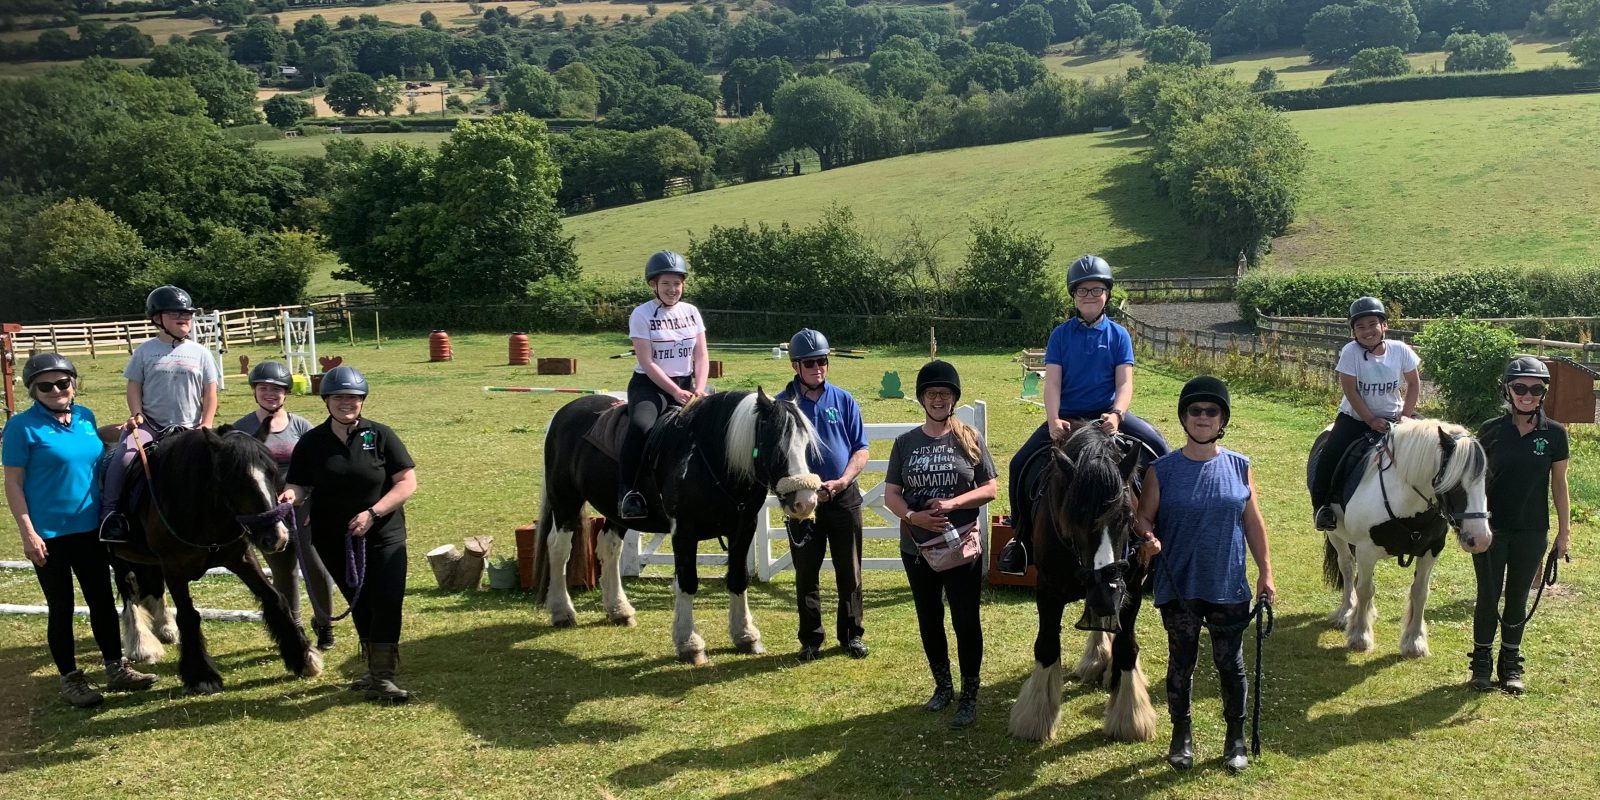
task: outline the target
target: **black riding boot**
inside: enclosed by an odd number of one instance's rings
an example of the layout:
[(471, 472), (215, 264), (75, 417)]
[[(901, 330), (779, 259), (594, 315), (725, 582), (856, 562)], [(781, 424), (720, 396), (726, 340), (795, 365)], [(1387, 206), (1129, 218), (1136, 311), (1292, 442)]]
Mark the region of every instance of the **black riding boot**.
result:
[(1523, 674), (1523, 658), (1519, 649), (1511, 649), (1502, 645), (1499, 652), (1498, 661), (1498, 673), (1502, 691), (1515, 695), (1522, 695), (1526, 690)]
[(409, 692), (397, 686), (394, 681), (399, 660), (397, 644), (370, 644), (368, 648), (368, 661), (371, 678), (371, 683), (365, 695), (368, 700), (394, 702), (406, 702), (410, 697)]
[(937, 712), (942, 710), (950, 704), (954, 697), (951, 673), (949, 663), (933, 666), (931, 670), (935, 685), (934, 693), (924, 705), (924, 709), (931, 712)]
[(315, 634), (317, 650), (326, 652), (334, 647), (336, 642), (333, 627), (331, 623), (324, 625), (313, 623), (312, 627)]
[(1192, 719), (1188, 716), (1172, 719), (1172, 734), (1167, 757), (1167, 763), (1176, 770), (1184, 771), (1192, 768), (1194, 759), (1194, 747), (1192, 735)]
[(963, 728), (971, 725), (976, 721), (978, 695), (980, 682), (977, 676), (963, 676), (961, 692), (956, 712), (951, 722), (951, 728)]
[(1245, 720), (1241, 717), (1226, 719), (1226, 739), (1224, 755), (1224, 765), (1231, 772), (1237, 773), (1245, 769), (1248, 764), (1246, 739), (1244, 734)]
[(1493, 679), (1493, 659), (1489, 645), (1476, 645), (1469, 655), (1469, 663), (1471, 675), (1468, 685), (1471, 689), (1482, 692), (1490, 691), (1494, 688)]

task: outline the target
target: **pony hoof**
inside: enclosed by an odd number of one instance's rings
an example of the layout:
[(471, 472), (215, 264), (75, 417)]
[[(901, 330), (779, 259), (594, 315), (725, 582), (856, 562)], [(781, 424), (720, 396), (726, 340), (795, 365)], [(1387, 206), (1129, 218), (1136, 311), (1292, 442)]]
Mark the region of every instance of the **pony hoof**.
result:
[(154, 633), (158, 641), (164, 644), (169, 645), (176, 644), (179, 640), (179, 636), (176, 628), (169, 626), (164, 626), (156, 629)]
[(751, 641), (738, 642), (735, 644), (736, 652), (749, 655), (761, 655), (766, 653), (766, 649), (760, 640), (749, 640)]
[(321, 654), (313, 648), (307, 650), (305, 656), (305, 664), (298, 673), (299, 677), (304, 678), (315, 678), (323, 672), (324, 666)]
[(706, 664), (708, 660), (703, 650), (694, 650), (692, 651), (680, 652), (678, 657), (681, 662), (693, 666), (702, 666)]
[(1347, 641), (1347, 649), (1352, 652), (1363, 653), (1370, 651), (1374, 645), (1370, 639), (1353, 638)]
[(185, 685), (185, 694), (190, 695), (212, 695), (221, 692), (222, 688), (221, 679), (213, 681), (202, 681)]
[(575, 617), (564, 616), (562, 617), (556, 617), (552, 618), (552, 626), (556, 628), (571, 628), (576, 626), (576, 622)]
[(637, 623), (634, 615), (615, 615), (610, 618), (611, 623), (616, 626), (623, 627), (635, 627)]

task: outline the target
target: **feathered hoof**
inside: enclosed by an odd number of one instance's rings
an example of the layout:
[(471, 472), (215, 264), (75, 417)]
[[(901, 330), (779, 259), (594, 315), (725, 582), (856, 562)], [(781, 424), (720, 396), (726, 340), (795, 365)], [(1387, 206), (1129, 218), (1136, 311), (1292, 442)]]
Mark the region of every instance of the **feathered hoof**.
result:
[(735, 645), (736, 652), (749, 655), (761, 655), (767, 652), (763, 644), (759, 639), (754, 639), (745, 641), (736, 642)]
[(1014, 737), (1030, 741), (1046, 741), (1053, 738), (1060, 718), (1060, 702), (1062, 679), (1061, 664), (1057, 662), (1048, 668), (1035, 664), (1034, 671), (1023, 684), (1017, 700), (1010, 712), (1008, 730)]
[(219, 693), (223, 690), (221, 679), (202, 681), (186, 685), (184, 691), (186, 695), (211, 695)]
[(321, 654), (314, 648), (308, 648), (305, 654), (305, 661), (304, 666), (296, 673), (302, 678), (312, 678), (316, 677), (322, 673), (324, 668), (323, 660)]
[(623, 627), (635, 627), (637, 624), (635, 616), (631, 614), (624, 615), (616, 614), (609, 617), (611, 623), (616, 626)]
[(709, 662), (704, 650), (691, 650), (679, 652), (678, 658), (681, 663), (687, 664), (693, 666), (702, 666)]
[(563, 616), (553, 616), (551, 621), (554, 628), (571, 628), (576, 626), (576, 621), (575, 616), (561, 615)]

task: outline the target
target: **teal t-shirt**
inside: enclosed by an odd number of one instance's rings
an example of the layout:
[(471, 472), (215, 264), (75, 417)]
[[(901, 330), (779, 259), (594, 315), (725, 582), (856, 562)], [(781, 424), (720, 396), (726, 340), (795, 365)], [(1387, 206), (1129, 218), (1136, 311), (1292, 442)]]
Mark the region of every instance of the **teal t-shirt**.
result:
[(5, 426), (2, 460), (5, 467), (24, 469), (23, 492), (35, 531), (43, 539), (94, 531), (98, 526), (99, 487), (94, 478), (94, 464), (103, 451), (94, 414), (83, 406), (73, 406), (70, 424), (65, 425), (36, 402), (30, 409), (14, 416)]

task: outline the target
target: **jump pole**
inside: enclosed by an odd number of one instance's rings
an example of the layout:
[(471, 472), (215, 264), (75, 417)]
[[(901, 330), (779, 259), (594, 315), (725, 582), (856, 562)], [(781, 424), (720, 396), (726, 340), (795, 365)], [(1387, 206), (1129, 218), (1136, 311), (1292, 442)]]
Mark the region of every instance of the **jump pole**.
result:
[[(226, 610), (203, 608), (195, 609), (202, 619), (211, 620), (247, 622), (261, 622), (261, 611)], [(49, 613), (48, 606), (9, 604), (0, 604), (0, 615), (45, 615)], [(85, 606), (74, 606), (74, 616), (89, 616), (89, 609)]]
[(518, 393), (546, 393), (591, 394), (606, 394), (608, 390), (600, 389), (550, 387), (499, 387), (485, 386), (482, 391), (487, 392)]

